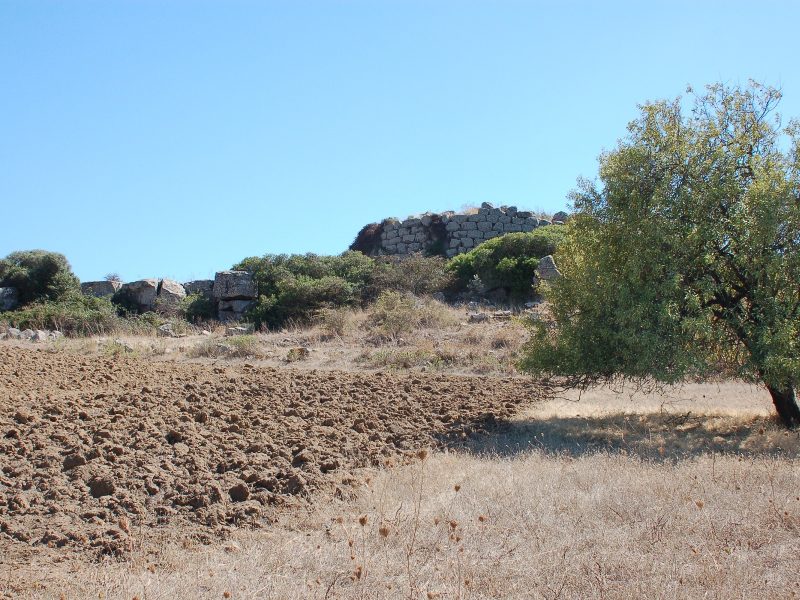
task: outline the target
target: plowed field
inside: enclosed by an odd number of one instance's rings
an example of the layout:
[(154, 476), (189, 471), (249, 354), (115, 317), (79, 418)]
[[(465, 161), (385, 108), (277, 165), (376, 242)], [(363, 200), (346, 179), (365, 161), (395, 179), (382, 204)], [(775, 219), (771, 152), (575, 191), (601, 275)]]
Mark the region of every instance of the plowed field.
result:
[(100, 554), (122, 554), (148, 531), (177, 525), (201, 540), (211, 540), (241, 526), (258, 527), (268, 523), (283, 509), (312, 501), (318, 494), (348, 495), (361, 467), (394, 462), (424, 449), (455, 445), (509, 417), (519, 405), (536, 399), (540, 392), (525, 380), (436, 375), (278, 370), (247, 365), (221, 366), (160, 362), (128, 357), (104, 357), (4, 346), (0, 348), (0, 553), (8, 557), (13, 549), (38, 546), (65, 547)]

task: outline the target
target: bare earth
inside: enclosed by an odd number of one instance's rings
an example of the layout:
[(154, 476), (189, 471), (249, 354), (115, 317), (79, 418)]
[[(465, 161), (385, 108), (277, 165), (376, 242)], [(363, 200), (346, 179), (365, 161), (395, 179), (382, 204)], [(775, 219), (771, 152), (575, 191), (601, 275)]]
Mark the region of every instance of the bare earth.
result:
[(0, 598), (632, 598), (791, 598), (800, 592), (800, 435), (783, 431), (774, 421), (768, 395), (758, 388), (737, 382), (691, 384), (647, 394), (631, 389), (595, 389), (554, 398), (526, 378), (405, 371), (352, 371), (350, 364), (308, 362), (290, 366), (246, 360), (190, 362), (182, 356), (128, 356), (0, 343)]
[(168, 525), (185, 526), (204, 541), (244, 524), (258, 526), (269, 522), (279, 508), (304, 502), (317, 492), (347, 495), (355, 480), (351, 470), (381, 464), (420, 450), (462, 443), (537, 397), (535, 388), (522, 380), (433, 375), (424, 379), (411, 375), (279, 370), (242, 365), (221, 367), (151, 361), (120, 356), (111, 358), (0, 346), (0, 555), (3, 562), (25, 557), (26, 549), (41, 546), (92, 549), (97, 554), (122, 554), (132, 545), (131, 532)]

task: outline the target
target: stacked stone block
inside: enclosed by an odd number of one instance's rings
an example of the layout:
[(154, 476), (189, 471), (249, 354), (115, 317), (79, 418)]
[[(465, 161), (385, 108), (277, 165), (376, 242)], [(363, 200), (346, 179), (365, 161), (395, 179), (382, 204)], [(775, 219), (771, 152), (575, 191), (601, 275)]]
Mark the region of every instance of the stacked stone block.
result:
[(468, 251), (486, 240), (512, 232), (529, 232), (540, 226), (550, 223), (537, 218), (533, 213), (504, 206), (497, 208), (485, 202), (474, 214), (457, 214), (453, 212), (447, 212), (440, 214), (426, 214), (419, 217), (412, 217), (402, 221), (395, 219), (387, 219), (382, 224), (381, 245), (377, 254), (400, 255), (431, 251), (435, 245), (441, 245), (441, 250), (449, 257)]

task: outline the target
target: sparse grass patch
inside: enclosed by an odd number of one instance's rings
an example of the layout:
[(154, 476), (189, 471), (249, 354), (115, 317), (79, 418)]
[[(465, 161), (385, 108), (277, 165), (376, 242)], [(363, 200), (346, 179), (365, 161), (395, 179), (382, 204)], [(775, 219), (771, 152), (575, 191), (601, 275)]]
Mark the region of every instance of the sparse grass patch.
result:
[(191, 358), (238, 358), (257, 357), (262, 354), (258, 338), (254, 335), (238, 335), (225, 338), (222, 340), (218, 338), (207, 338), (187, 350), (187, 356)]
[(457, 324), (451, 310), (445, 305), (430, 298), (419, 298), (412, 295), (393, 291), (387, 291), (382, 293), (369, 311), (368, 326), (374, 334), (386, 339), (395, 339), (404, 334), (423, 328), (442, 328)]

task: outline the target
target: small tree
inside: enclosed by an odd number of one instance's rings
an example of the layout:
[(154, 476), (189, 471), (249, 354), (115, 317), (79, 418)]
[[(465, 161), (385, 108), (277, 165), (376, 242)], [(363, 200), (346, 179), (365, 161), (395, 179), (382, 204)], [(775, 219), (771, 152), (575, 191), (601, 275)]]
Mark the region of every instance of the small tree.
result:
[(563, 275), (548, 291), (554, 321), (536, 323), (521, 366), (529, 372), (565, 374), (581, 384), (618, 377), (673, 382), (724, 366), (737, 375), (765, 384), (781, 419), (788, 427), (800, 427), (797, 387), (800, 378), (800, 127), (796, 121), (783, 128), (774, 113), (781, 93), (753, 82), (745, 87), (711, 86), (695, 100), (692, 113), (685, 115), (679, 99), (642, 105), (640, 117), (629, 125), (629, 136), (600, 158), (600, 184), (582, 181), (572, 197), (577, 214), (566, 227), (567, 237), (556, 256)]
[(7, 286), (17, 288), (20, 304), (24, 305), (37, 300), (48, 300), (57, 301), (69, 293), (80, 289), (79, 281), (73, 273), (65, 256), (59, 253), (39, 250), (13, 252), (0, 262), (0, 287)]

